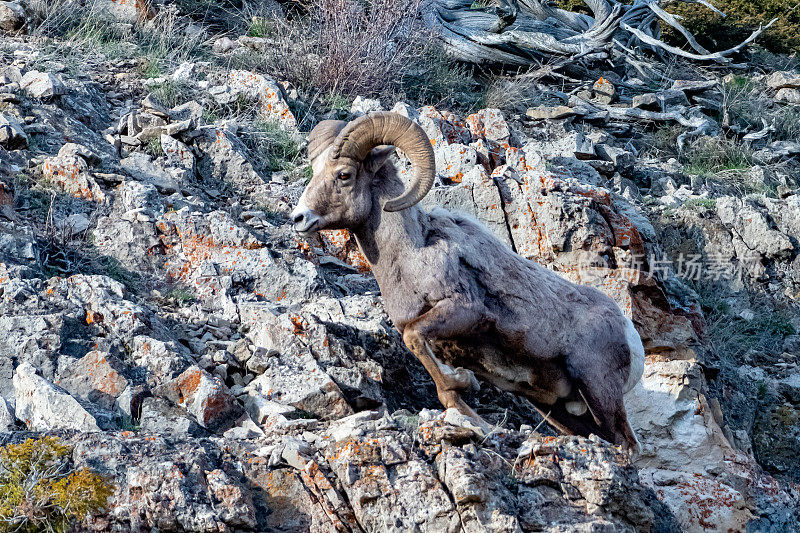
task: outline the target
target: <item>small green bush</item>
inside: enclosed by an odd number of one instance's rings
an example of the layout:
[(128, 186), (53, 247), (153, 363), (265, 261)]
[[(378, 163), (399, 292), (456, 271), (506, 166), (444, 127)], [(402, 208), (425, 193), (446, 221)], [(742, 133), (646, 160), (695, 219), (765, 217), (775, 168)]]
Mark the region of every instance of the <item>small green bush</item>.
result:
[(697, 291), (706, 320), (707, 345), (715, 356), (731, 364), (741, 364), (743, 356), (750, 350), (765, 354), (779, 354), (785, 337), (797, 333), (791, 321), (793, 311), (758, 295), (752, 295), (749, 308), (754, 312), (754, 319), (746, 320), (734, 314), (725, 298), (720, 295), (724, 292), (715, 284), (698, 282), (691, 287)]
[(753, 165), (752, 150), (743, 144), (721, 136), (719, 137), (701, 137), (691, 143), (684, 151), (679, 158), (688, 173), (693, 174), (706, 174), (729, 170), (743, 170), (748, 169)]
[(271, 22), (267, 17), (254, 17), (247, 31), (247, 35), (251, 37), (266, 37), (272, 35), (275, 31), (274, 25)]
[(275, 122), (257, 120), (252, 126), (242, 130), (240, 136), (252, 155), (256, 169), (265, 172), (286, 171), (291, 172), (297, 170), (304, 163), (303, 154), (300, 143), (285, 131)]
[(163, 82), (155, 85), (151, 88), (151, 92), (154, 98), (165, 107), (172, 108), (192, 100), (192, 89), (188, 84), (174, 81), (170, 78), (166, 78)]
[(153, 138), (147, 142), (144, 146), (144, 150), (149, 154), (154, 157), (158, 157), (164, 154), (164, 151), (159, 138)]
[[(777, 16), (777, 21), (763, 33), (759, 40), (768, 50), (779, 53), (787, 53), (800, 52), (800, 11), (797, 0), (714, 0), (713, 4), (727, 16), (721, 16), (700, 4), (677, 2), (669, 6), (668, 11), (683, 17), (682, 24), (695, 35), (700, 44), (712, 51), (731, 48), (744, 40), (760, 25), (764, 25)], [(667, 38), (675, 44), (684, 44), (685, 40), (678, 32), (664, 25)]]
[(716, 209), (716, 199), (710, 198), (695, 198), (687, 201), (682, 205), (687, 208), (701, 207), (707, 209)]
[(166, 299), (174, 301), (179, 307), (184, 307), (194, 302), (196, 298), (190, 288), (184, 287), (175, 287), (164, 295)]
[(137, 272), (126, 269), (117, 259), (109, 256), (101, 256), (93, 260), (93, 268), (87, 270), (106, 275), (123, 284), (126, 288), (132, 292), (136, 292), (140, 286), (141, 282), (141, 275)]
[(423, 42), (420, 47), (416, 59), (417, 64), (409, 65), (400, 79), (399, 96), (424, 105), (442, 105), (459, 107), (468, 112), (475, 111), (483, 107), (485, 95), (474, 79), (472, 67), (452, 61), (439, 42)]
[(252, 35), (268, 34), (275, 42), (261, 52), (244, 50), (231, 60), (230, 66), (261, 72), (276, 79), (288, 80), (305, 95), (307, 100), (327, 109), (338, 109), (358, 95), (388, 101), (409, 100), (417, 104), (443, 104), (471, 108), (480, 92), (473, 80), (472, 69), (449, 59), (440, 43), (417, 21), (420, 0), (373, 0), (367, 3), (356, 0), (299, 0), (292, 15), (284, 20), (270, 19), (267, 25), (255, 19), (247, 31)]
[(54, 437), (45, 437), (38, 439), (29, 439), (22, 443), (0, 447), (0, 532), (67, 532), (73, 524), (103, 509), (114, 491), (107, 479), (84, 468), (75, 470), (70, 467), (70, 448)]

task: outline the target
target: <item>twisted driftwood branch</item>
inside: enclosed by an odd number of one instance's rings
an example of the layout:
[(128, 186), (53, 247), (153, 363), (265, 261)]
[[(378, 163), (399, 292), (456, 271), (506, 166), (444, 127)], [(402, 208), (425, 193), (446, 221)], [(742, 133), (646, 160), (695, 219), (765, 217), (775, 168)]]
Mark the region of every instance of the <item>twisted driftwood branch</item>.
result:
[[(712, 53), (700, 45), (692, 34), (674, 16), (663, 9), (660, 4), (661, 0), (635, 0), (632, 5), (621, 4), (614, 0), (584, 0), (592, 15), (576, 13), (554, 7), (545, 0), (499, 0), (499, 6), (475, 8), (472, 0), (431, 0), (422, 6), (423, 20), (439, 37), (454, 57), (465, 62), (500, 64), (515, 67), (529, 66), (547, 57), (571, 58), (590, 55), (606, 57), (613, 48), (625, 54), (627, 48), (637, 45), (650, 49), (661, 55), (666, 53), (698, 61), (731, 62), (730, 57), (757, 38), (762, 32), (774, 23), (775, 19), (757, 30), (741, 44), (727, 50)], [(669, 25), (683, 35), (694, 52), (689, 52), (663, 42), (660, 38), (660, 24)], [(706, 0), (684, 0), (690, 3), (698, 3), (722, 14)]]

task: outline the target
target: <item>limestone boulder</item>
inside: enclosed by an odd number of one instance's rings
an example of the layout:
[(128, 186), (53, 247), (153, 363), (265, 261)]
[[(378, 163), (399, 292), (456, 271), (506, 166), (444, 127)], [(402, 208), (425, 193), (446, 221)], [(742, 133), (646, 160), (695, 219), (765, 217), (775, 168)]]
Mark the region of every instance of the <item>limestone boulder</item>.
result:
[(100, 430), (94, 417), (83, 408), (78, 401), (62, 389), (49, 382), (37, 374), (35, 368), (28, 363), (23, 363), (15, 369), (14, 382), (16, 405), (15, 416), (31, 430), (38, 431), (49, 431), (61, 429), (70, 429), (80, 431), (96, 431)]

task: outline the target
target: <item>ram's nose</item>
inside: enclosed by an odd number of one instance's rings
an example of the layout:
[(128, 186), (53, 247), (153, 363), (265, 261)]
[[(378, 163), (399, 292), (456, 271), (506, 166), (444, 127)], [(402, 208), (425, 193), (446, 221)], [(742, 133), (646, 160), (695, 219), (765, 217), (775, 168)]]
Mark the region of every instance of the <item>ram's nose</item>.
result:
[(314, 231), (319, 221), (319, 217), (304, 205), (301, 203), (292, 211), (291, 216), (294, 230), (303, 233), (309, 233)]

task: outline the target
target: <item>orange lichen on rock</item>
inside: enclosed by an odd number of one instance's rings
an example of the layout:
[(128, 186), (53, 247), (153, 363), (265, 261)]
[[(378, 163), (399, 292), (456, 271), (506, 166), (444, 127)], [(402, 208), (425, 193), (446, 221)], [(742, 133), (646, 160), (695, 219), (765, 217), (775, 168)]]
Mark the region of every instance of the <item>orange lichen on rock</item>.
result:
[(173, 262), (169, 274), (171, 278), (186, 282), (190, 280), (194, 271), (203, 261), (210, 260), (224, 264), (222, 271), (232, 271), (244, 251), (258, 250), (264, 246), (256, 240), (247, 240), (242, 243), (235, 244), (217, 241), (211, 234), (204, 235), (187, 232), (183, 232), (175, 226), (170, 227), (163, 223), (157, 228), (168, 237), (173, 228), (179, 246), (165, 244), (165, 251), (181, 251), (184, 261)]
[(361, 252), (352, 234), (347, 230), (325, 230), (319, 232), (320, 241), (324, 252), (344, 262), (353, 266), (361, 273), (370, 271), (370, 266), (368, 261)]
[(86, 324), (98, 324), (103, 322), (104, 317), (101, 313), (97, 312), (87, 309), (86, 312)]
[(61, 189), (77, 198), (100, 202), (105, 199), (105, 195), (94, 180), (89, 176), (87, 163), (79, 156), (55, 156), (47, 159), (42, 166), (42, 170), (44, 177), (61, 188)]
[(178, 392), (179, 400), (181, 404), (185, 403), (193, 397), (200, 385), (202, 375), (200, 369), (189, 369), (178, 377), (175, 382), (176, 391)]

